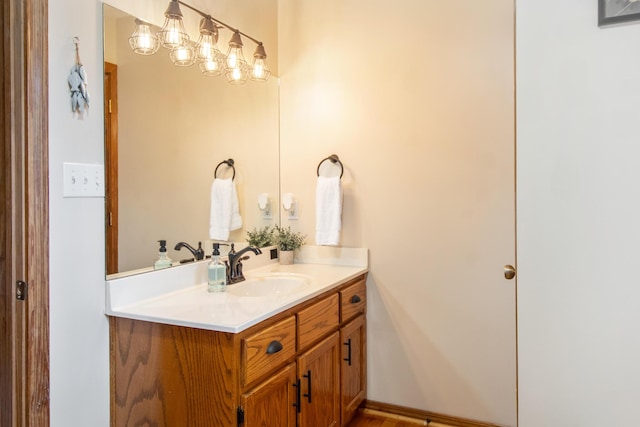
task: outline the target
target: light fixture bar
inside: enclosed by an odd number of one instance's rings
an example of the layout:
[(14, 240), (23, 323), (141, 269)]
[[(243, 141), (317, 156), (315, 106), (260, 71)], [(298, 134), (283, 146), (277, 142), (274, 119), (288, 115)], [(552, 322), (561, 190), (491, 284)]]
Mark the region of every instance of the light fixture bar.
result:
[(180, 0), (178, 0), (178, 3), (199, 14), (204, 18), (210, 19), (216, 23), (223, 26), (232, 32), (237, 33), (249, 39), (255, 43), (261, 46), (262, 42), (239, 30), (219, 20)]

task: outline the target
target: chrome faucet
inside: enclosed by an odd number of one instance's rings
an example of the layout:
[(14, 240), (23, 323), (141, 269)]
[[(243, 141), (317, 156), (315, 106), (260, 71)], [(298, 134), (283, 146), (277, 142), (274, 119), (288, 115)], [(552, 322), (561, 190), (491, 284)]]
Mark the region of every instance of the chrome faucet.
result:
[(237, 252), (235, 251), (233, 242), (231, 244), (231, 248), (228, 254), (228, 283), (231, 284), (237, 283), (245, 280), (242, 269), (242, 260), (245, 260), (249, 258), (249, 256), (243, 256), (246, 252), (250, 251), (257, 255), (262, 253), (260, 249), (256, 247), (252, 246), (248, 246), (244, 248)]
[(185, 248), (190, 251), (193, 256), (193, 259), (197, 261), (198, 260), (203, 260), (205, 255), (203, 250), (202, 247), (201, 242), (198, 242), (198, 249), (194, 249), (192, 246), (185, 242), (180, 242), (175, 245), (174, 249), (177, 251), (184, 247)]

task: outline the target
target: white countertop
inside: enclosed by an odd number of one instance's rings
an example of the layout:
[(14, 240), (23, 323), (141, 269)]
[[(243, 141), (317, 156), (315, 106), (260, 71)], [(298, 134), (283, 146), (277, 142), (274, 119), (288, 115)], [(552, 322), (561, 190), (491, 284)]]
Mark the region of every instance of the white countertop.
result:
[(303, 275), (308, 277), (308, 282), (294, 291), (283, 293), (273, 292), (263, 296), (241, 296), (231, 290), (232, 286), (241, 288), (244, 282), (228, 286), (228, 292), (208, 293), (206, 281), (206, 262), (199, 263), (107, 281), (106, 286), (107, 298), (106, 315), (217, 331), (238, 333), (270, 317), (367, 272), (367, 250), (360, 248), (335, 248), (331, 249), (310, 247), (298, 254), (297, 263), (292, 265), (281, 265), (275, 262), (259, 268), (245, 270), (245, 277), (249, 280), (273, 273)]

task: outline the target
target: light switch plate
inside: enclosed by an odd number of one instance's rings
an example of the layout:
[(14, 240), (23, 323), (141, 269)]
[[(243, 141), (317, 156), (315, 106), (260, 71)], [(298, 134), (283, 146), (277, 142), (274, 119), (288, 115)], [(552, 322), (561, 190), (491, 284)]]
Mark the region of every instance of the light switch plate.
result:
[(63, 169), (63, 180), (64, 178), (63, 193), (63, 197), (81, 197), (85, 198), (98, 197), (104, 197), (104, 166), (99, 164), (68, 163), (65, 161)]

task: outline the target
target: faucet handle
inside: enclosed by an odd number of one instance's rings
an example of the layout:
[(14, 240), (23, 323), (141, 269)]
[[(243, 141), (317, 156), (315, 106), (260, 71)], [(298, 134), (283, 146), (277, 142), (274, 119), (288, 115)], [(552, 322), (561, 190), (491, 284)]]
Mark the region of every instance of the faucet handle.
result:
[(205, 256), (204, 250), (203, 250), (201, 241), (199, 241), (198, 244), (198, 248), (196, 251), (195, 256), (196, 260), (203, 260)]
[(227, 283), (230, 283), (231, 274), (230, 270), (230, 266), (227, 260), (224, 260), (224, 264), (226, 268), (226, 275)]

